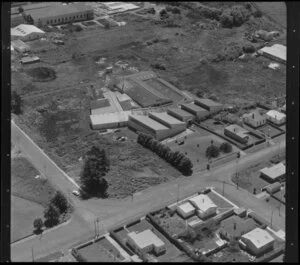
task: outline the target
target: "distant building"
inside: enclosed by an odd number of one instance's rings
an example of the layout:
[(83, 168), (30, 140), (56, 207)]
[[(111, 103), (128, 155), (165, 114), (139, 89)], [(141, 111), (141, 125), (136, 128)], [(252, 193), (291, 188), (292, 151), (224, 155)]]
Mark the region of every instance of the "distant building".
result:
[(136, 233), (137, 232), (132, 232), (128, 233), (128, 244), (135, 250), (140, 253), (145, 254), (153, 251), (156, 255), (160, 255), (164, 253), (166, 250), (165, 243), (155, 234), (149, 229), (147, 229), (142, 232)]
[(260, 228), (255, 228), (255, 229), (246, 234), (241, 237), (240, 242), (241, 245), (252, 254), (258, 256), (265, 253), (273, 248), (274, 244), (274, 239), (267, 231)]
[(266, 113), (266, 115), (267, 119), (273, 123), (277, 125), (281, 125), (285, 123), (286, 121), (286, 116), (285, 114), (275, 110), (271, 110)]
[(244, 115), (243, 116), (243, 122), (246, 124), (251, 126), (252, 127), (257, 128), (266, 124), (267, 118), (263, 115), (262, 115), (258, 112), (250, 112), (252, 113), (248, 113)]
[(182, 204), (177, 206), (176, 208), (177, 212), (181, 217), (185, 219), (190, 217), (194, 215), (196, 210), (194, 206), (189, 202), (186, 202)]
[(181, 104), (181, 109), (186, 111), (192, 114), (198, 118), (204, 118), (208, 116), (209, 114), (209, 112), (207, 110), (192, 103), (188, 103), (190, 104)]
[(259, 50), (258, 53), (266, 57), (271, 59), (285, 64), (286, 62), (286, 46), (278, 44), (274, 44), (273, 46), (269, 47), (265, 47)]
[(141, 132), (152, 135), (152, 136), (158, 140), (161, 140), (170, 137), (171, 134), (172, 136), (172, 132), (169, 128), (162, 124), (152, 119), (147, 116), (141, 115), (129, 115), (128, 126), (130, 128), (136, 131)]
[(213, 114), (218, 112), (222, 110), (223, 108), (223, 104), (218, 103), (212, 100), (205, 98), (197, 98), (199, 99), (195, 99), (194, 104), (195, 104), (205, 109), (211, 113), (209, 114)]
[(12, 47), (13, 45), (14, 50), (15, 50), (22, 53), (29, 52), (30, 50), (30, 46), (22, 41), (20, 40), (15, 40), (11, 41), (11, 43)]
[(36, 56), (29, 56), (31, 57), (27, 56), (29, 57), (24, 57), (19, 61), (23, 64), (26, 64), (35, 63), (40, 61), (40, 58)]
[(267, 167), (260, 170), (261, 176), (261, 177), (265, 179), (269, 182), (273, 183), (277, 181), (281, 181), (285, 179), (286, 169), (285, 165), (283, 163), (279, 163), (271, 167)]
[(270, 184), (264, 187), (262, 190), (265, 190), (267, 193), (272, 194), (273, 194), (281, 190), (281, 184), (279, 182), (275, 182), (275, 183)]
[(92, 7), (88, 6), (81, 2), (74, 3), (65, 5), (60, 4), (58, 5), (47, 6), (30, 10), (26, 10), (26, 14), (31, 16), (34, 22), (34, 25), (39, 26), (54, 25), (65, 24), (79, 21), (90, 20), (94, 18), (93, 11)]
[(19, 39), (23, 41), (29, 41), (34, 40), (40, 38), (45, 35), (45, 32), (36, 27), (37, 26), (25, 24), (21, 24), (11, 29), (11, 40)]
[(241, 237), (243, 235), (256, 228), (256, 224), (254, 220), (251, 218), (246, 219), (246, 220), (241, 218), (235, 215), (231, 217), (226, 219), (221, 222), (221, 231), (220, 233), (228, 240), (237, 239)]
[(168, 114), (182, 121), (187, 122), (194, 119), (194, 115), (180, 108), (169, 108), (167, 111)]
[(206, 195), (202, 194), (199, 195), (188, 200), (196, 209), (196, 214), (202, 219), (206, 219), (216, 214), (217, 212), (217, 205), (215, 205), (211, 199)]
[(225, 135), (234, 139), (241, 143), (245, 144), (248, 143), (249, 139), (249, 134), (248, 136), (249, 131), (235, 124), (228, 126), (225, 128), (224, 129), (224, 133)]

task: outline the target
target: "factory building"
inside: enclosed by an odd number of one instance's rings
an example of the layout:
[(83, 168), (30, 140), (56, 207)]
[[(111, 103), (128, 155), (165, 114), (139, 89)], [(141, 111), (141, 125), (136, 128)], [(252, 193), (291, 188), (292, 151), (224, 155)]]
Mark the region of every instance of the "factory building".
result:
[(269, 182), (273, 183), (279, 181), (281, 181), (285, 179), (286, 169), (285, 165), (283, 163), (279, 163), (271, 167), (266, 167), (260, 170), (261, 176), (261, 177), (265, 179)]
[(172, 130), (174, 134), (177, 134), (185, 130), (186, 128), (186, 123), (179, 120), (167, 114), (166, 112), (156, 113), (152, 112), (154, 113), (149, 113), (149, 117), (155, 120), (164, 125)]
[(117, 128), (127, 126), (128, 118), (128, 113), (126, 112), (117, 112), (113, 113), (107, 113), (95, 115), (90, 115), (91, 127), (96, 130), (109, 129)]
[(243, 235), (239, 241), (241, 245), (242, 248), (244, 248), (252, 254), (256, 256), (262, 255), (263, 254), (272, 249), (274, 244), (274, 239), (267, 231), (260, 228), (255, 228), (255, 229), (244, 235)]
[(286, 121), (286, 116), (285, 114), (275, 110), (271, 110), (266, 113), (266, 115), (267, 119), (273, 123), (277, 125), (281, 125), (285, 123)]
[(30, 50), (30, 46), (22, 41), (20, 40), (13, 40), (15, 41), (11, 41), (11, 44), (14, 49), (15, 50), (21, 53), (29, 52)]
[(25, 42), (27, 41), (31, 41), (40, 38), (45, 35), (45, 32), (33, 25), (23, 24), (21, 24), (13, 28), (11, 28), (11, 40), (14, 40), (19, 39)]
[(194, 119), (194, 116), (190, 113), (180, 108), (169, 108), (167, 111), (168, 114), (182, 121), (186, 122), (190, 121)]
[(205, 109), (192, 103), (188, 103), (190, 104), (183, 104), (182, 103), (181, 108), (184, 110), (192, 114), (198, 118), (204, 118), (209, 115), (209, 112)]
[(152, 135), (152, 136), (158, 140), (162, 140), (169, 137), (172, 133), (172, 130), (164, 125), (152, 119), (147, 116), (139, 115), (129, 115), (128, 123), (128, 127), (134, 130), (134, 131), (141, 132)]
[(235, 124), (231, 124), (233, 125), (228, 126), (225, 128), (224, 129), (224, 134), (229, 137), (239, 142), (244, 144), (248, 143), (249, 139), (249, 134), (248, 136), (249, 131)]
[(144, 254), (151, 252), (154, 252), (157, 256), (162, 254), (165, 253), (166, 249), (165, 243), (155, 234), (149, 229), (147, 229), (142, 232), (136, 233), (137, 232), (132, 232), (128, 233), (128, 243), (136, 252)]
[(266, 116), (262, 115), (258, 112), (252, 112), (243, 115), (243, 122), (248, 125), (254, 128), (257, 128), (266, 124), (267, 119)]
[(217, 205), (215, 205), (211, 199), (206, 195), (202, 194), (199, 195), (188, 200), (196, 209), (196, 213), (202, 220), (207, 219), (212, 216), (214, 216), (217, 212)]
[(36, 56), (29, 56), (21, 58), (20, 62), (23, 64), (28, 64), (35, 63), (40, 61), (40, 58)]
[(211, 114), (217, 113), (223, 109), (223, 105), (221, 104), (206, 98), (197, 98), (199, 99), (195, 99), (194, 104), (195, 104), (207, 110)]
[(31, 16), (35, 25), (38, 26), (54, 25), (65, 24), (79, 21), (90, 20), (94, 18), (93, 11), (92, 7), (88, 6), (81, 2), (69, 4), (62, 5), (64, 4), (49, 6), (45, 6), (45, 7), (28, 10), (26, 10), (26, 14)]
[(273, 46), (269, 47), (265, 47), (259, 50), (258, 53), (268, 58), (281, 63), (286, 63), (286, 46), (278, 44), (274, 44)]

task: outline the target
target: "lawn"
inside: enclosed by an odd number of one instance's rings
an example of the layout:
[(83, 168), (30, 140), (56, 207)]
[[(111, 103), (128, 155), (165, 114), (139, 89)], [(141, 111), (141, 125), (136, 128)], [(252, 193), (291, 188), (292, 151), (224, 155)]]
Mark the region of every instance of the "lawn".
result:
[(282, 131), (273, 126), (269, 125), (271, 124), (267, 124), (262, 127), (258, 128), (257, 130), (272, 138), (276, 135), (280, 134), (281, 132), (282, 134)]
[(22, 157), (17, 157), (12, 160), (11, 168), (12, 190), (11, 194), (20, 198), (39, 204), (43, 207), (47, 206), (50, 199), (55, 193), (55, 189), (51, 185), (48, 180), (41, 177), (36, 179), (36, 177), (39, 173), (26, 158)]
[(249, 257), (245, 251), (240, 250), (236, 252), (232, 252), (228, 247), (224, 249), (211, 256), (211, 261), (214, 262), (222, 262), (226, 263), (237, 262), (249, 262)]
[(13, 196), (11, 198), (11, 244), (15, 241), (23, 238), (32, 234), (34, 229), (33, 226), (33, 222), (35, 218), (43, 217), (44, 207), (41, 205), (32, 201), (20, 198), (21, 197)]

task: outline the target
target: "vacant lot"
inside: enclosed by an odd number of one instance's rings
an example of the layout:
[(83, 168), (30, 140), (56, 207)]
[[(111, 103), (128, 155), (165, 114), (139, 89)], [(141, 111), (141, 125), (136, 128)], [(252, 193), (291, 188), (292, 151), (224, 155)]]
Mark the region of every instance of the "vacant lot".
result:
[(278, 129), (274, 126), (269, 125), (271, 124), (267, 124), (262, 127), (258, 129), (261, 132), (266, 135), (271, 137), (272, 138), (277, 135), (281, 133), (282, 133), (282, 131)]
[(35, 218), (39, 218), (43, 216), (44, 207), (39, 204), (16, 196), (12, 196), (11, 199), (11, 243), (27, 236), (33, 234), (33, 222)]
[(12, 197), (11, 220), (12, 229), (11, 230), (11, 242), (13, 242), (24, 237), (32, 234), (34, 229), (33, 226), (33, 222), (35, 218), (43, 218), (43, 212), (53, 194), (54, 195), (55, 191), (48, 181), (42, 177), (36, 178), (39, 173), (26, 158), (19, 155), (18, 153), (17, 157), (13, 157), (11, 161), (11, 173)]
[(105, 238), (101, 238), (100, 240), (94, 243), (80, 249), (77, 251), (89, 262), (116, 262), (120, 260), (124, 260), (124, 259), (116, 248)]

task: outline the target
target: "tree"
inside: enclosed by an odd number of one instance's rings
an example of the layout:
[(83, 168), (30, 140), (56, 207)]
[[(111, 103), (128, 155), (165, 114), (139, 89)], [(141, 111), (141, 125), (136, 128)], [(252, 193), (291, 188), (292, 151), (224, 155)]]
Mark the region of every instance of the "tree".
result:
[(35, 229), (35, 231), (39, 232), (39, 230), (40, 232), (44, 224), (43, 223), (42, 219), (40, 218), (36, 218), (33, 223), (33, 225)]
[(57, 207), (58, 211), (59, 209), (60, 214), (65, 213), (66, 213), (69, 208), (70, 208), (70, 205), (67, 199), (61, 191), (57, 191), (51, 200), (50, 203)]
[(14, 114), (18, 115), (22, 113), (22, 100), (20, 95), (15, 91), (13, 91), (11, 97), (12, 95), (11, 100), (11, 109)]
[(214, 145), (210, 145), (206, 150), (206, 157), (209, 158), (215, 158), (219, 156), (220, 152), (220, 151), (218, 147)]
[(44, 223), (46, 227), (52, 227), (58, 224), (59, 222), (59, 218), (60, 214), (59, 213), (59, 209), (55, 206), (52, 204), (51, 204), (45, 209), (44, 214), (45, 221)]
[(188, 175), (192, 173), (193, 164), (192, 163), (190, 159), (186, 157), (182, 158), (178, 166), (180, 170), (181, 171), (185, 174)]
[(82, 171), (80, 176), (81, 188), (86, 194), (93, 195), (98, 195), (103, 196), (105, 193), (108, 187), (106, 180), (101, 179), (105, 176), (109, 169), (109, 160), (104, 149), (100, 150), (98, 147), (93, 147), (87, 152), (86, 156)]
[(220, 150), (225, 153), (229, 153), (232, 152), (232, 146), (231, 144), (227, 142), (223, 142), (220, 147)]

